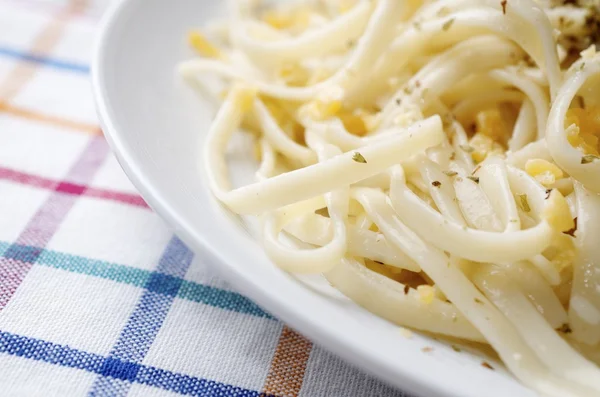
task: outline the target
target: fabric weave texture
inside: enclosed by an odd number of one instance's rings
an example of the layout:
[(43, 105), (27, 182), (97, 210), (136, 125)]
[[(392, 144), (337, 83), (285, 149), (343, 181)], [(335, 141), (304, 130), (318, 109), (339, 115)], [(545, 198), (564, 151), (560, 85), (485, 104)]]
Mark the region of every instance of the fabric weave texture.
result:
[(237, 292), (215, 274), (206, 259), (194, 255), (148, 207), (124, 175), (102, 136), (95, 112), (88, 75), (96, 26), (110, 0), (0, 0), (0, 396), (222, 396), (276, 396), (280, 397), (361, 396), (399, 397), (403, 394), (366, 375), (314, 345)]

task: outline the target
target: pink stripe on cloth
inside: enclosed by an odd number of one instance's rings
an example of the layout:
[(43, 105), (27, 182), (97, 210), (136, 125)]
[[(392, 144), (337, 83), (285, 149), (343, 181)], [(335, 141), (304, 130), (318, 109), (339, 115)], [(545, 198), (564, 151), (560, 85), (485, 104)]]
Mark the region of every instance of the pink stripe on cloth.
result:
[(85, 192), (85, 196), (94, 197), (109, 200), (120, 202), (134, 206), (137, 206), (150, 209), (148, 205), (141, 196), (132, 194), (125, 193), (90, 187), (88, 187)]
[[(63, 220), (76, 201), (79, 196), (55, 190), (28, 223), (18, 238), (16, 243), (9, 247), (0, 259), (0, 311), (6, 306), (44, 248), (58, 229)], [(86, 185), (91, 181), (105, 159), (109, 151), (108, 146), (102, 137), (93, 137), (90, 142), (68, 173), (65, 179), (71, 183)]]
[(86, 185), (90, 182), (97, 171), (105, 160), (109, 152), (109, 147), (102, 135), (91, 138), (90, 142), (76, 163), (74, 164), (64, 180), (68, 182)]
[(74, 195), (80, 195), (124, 203), (125, 204), (149, 209), (147, 203), (137, 194), (128, 193), (87, 186), (70, 182), (61, 182), (51, 179), (19, 171), (14, 170), (0, 166), (0, 180), (5, 180), (42, 189), (55, 190), (62, 193)]
[(10, 169), (2, 167), (0, 167), (0, 179), (12, 181), (27, 185), (34, 187), (45, 189), (53, 189), (57, 186), (57, 182), (46, 178)]
[[(30, 221), (17, 240), (18, 244), (40, 247), (44, 247), (52, 237), (78, 197), (70, 194), (64, 194), (58, 190), (50, 196)], [(68, 173), (65, 179), (67, 181), (85, 185), (90, 182), (109, 152), (108, 147), (103, 137), (93, 137), (90, 142), (79, 158)]]
[(8, 303), (11, 297), (13, 296), (24, 277), (23, 270), (26, 269), (25, 274), (31, 266), (30, 264), (25, 264), (20, 260), (4, 257), (0, 257), (0, 310), (2, 310)]

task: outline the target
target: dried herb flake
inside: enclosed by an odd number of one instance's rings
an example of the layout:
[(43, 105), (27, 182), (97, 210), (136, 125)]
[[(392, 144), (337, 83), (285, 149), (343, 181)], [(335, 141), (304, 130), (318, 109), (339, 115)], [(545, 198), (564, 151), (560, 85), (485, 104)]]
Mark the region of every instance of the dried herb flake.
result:
[(588, 154), (588, 155), (583, 156), (581, 160), (581, 164), (587, 164), (591, 163), (600, 159), (600, 157), (597, 156), (592, 154)]
[(569, 324), (568, 323), (564, 323), (562, 326), (557, 329), (557, 331), (563, 333), (568, 334), (572, 332), (572, 329), (571, 329)]
[(518, 201), (519, 206), (523, 212), (529, 212), (532, 210), (531, 209), (528, 202), (527, 194), (520, 194), (518, 195), (519, 199), (519, 203)]
[(460, 148), (464, 151), (468, 153), (472, 153), (474, 150), (474, 148), (469, 145), (459, 145)]
[(447, 31), (451, 27), (455, 20), (453, 17), (452, 19), (451, 19), (447, 21), (443, 24), (442, 29), (443, 31)]
[(484, 367), (491, 370), (494, 370), (494, 368), (488, 363), (484, 361), (480, 364)]
[(576, 237), (575, 234), (575, 233), (577, 230), (578, 218), (576, 217), (573, 219), (574, 223), (574, 227), (566, 231), (563, 231), (563, 233), (572, 237)]
[(354, 152), (353, 157), (352, 155), (352, 160), (356, 162), (366, 164), (367, 162), (363, 155), (362, 154), (358, 152)]

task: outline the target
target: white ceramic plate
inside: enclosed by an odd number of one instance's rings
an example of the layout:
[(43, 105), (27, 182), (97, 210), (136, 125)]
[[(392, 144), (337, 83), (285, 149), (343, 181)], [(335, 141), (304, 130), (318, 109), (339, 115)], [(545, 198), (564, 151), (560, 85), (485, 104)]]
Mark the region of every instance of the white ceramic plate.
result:
[[(301, 333), (355, 365), (405, 390), (420, 396), (469, 397), (532, 397), (536, 394), (524, 388), (500, 368), (493, 372), (481, 366), (482, 357), (474, 354), (454, 352), (449, 346), (423, 336), (404, 337), (396, 326), (365, 311), (342, 296), (319, 277), (298, 279), (281, 271), (271, 264), (256, 241), (245, 231), (243, 225), (217, 203), (208, 191), (199, 159), (202, 140), (214, 113), (214, 107), (202, 102), (177, 76), (174, 70), (178, 62), (190, 56), (185, 43), (185, 35), (189, 29), (201, 26), (213, 17), (224, 14), (222, 0), (120, 0), (109, 12), (104, 22), (93, 66), (93, 83), (99, 112), (106, 136), (128, 176), (148, 202), (192, 249), (211, 255), (224, 276), (242, 292)], [(252, 173), (252, 167), (238, 157), (232, 166), (236, 182), (243, 183)], [(434, 347), (432, 352), (422, 352), (424, 346)]]

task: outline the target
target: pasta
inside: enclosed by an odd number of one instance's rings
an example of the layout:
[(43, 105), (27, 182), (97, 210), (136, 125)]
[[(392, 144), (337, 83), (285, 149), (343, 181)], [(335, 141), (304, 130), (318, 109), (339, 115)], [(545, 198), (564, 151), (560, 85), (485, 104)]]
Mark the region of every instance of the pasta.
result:
[[(179, 73), (195, 87), (205, 84), (221, 104), (203, 146), (202, 159), (213, 194), (235, 213), (259, 216), (263, 228), (262, 241), (271, 260), (287, 272), (323, 274), (331, 284), (360, 305), (398, 325), (491, 345), (517, 379), (546, 396), (600, 396), (600, 371), (597, 351), (600, 347), (600, 143), (600, 56), (595, 49), (600, 40), (600, 2), (593, 0), (302, 0), (280, 2), (229, 0), (230, 18), (188, 37), (198, 56), (179, 64)], [(241, 129), (253, 136), (259, 164), (254, 183), (234, 188), (228, 178), (227, 149), (231, 136)]]

